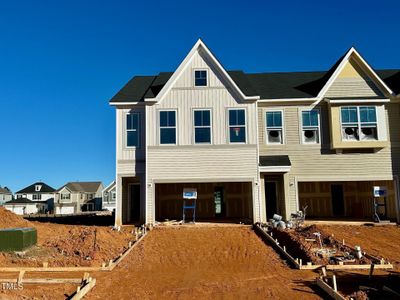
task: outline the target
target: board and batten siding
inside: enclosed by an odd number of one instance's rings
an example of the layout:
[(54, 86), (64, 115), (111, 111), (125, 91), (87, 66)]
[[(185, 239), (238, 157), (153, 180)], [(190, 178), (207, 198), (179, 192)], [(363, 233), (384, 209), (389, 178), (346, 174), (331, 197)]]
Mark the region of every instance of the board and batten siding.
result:
[[(124, 107), (116, 109), (117, 137), (116, 142), (117, 174), (122, 175), (127, 175), (134, 176), (138, 173), (144, 173), (145, 169), (144, 165), (145, 155), (145, 111), (144, 106), (134, 106), (130, 107)], [(128, 113), (139, 113), (140, 117), (140, 143), (139, 148), (131, 147), (127, 147), (126, 142), (126, 119)]]
[[(330, 149), (329, 123), (328, 108), (325, 103), (319, 104), (316, 108), (320, 109), (321, 136), (322, 144), (302, 144), (301, 139), (301, 110), (313, 108), (306, 105), (287, 105), (279, 107), (260, 103), (258, 108), (259, 128), (259, 146), (260, 155), (288, 155), (292, 165), (289, 174), (289, 199), (288, 203), (290, 212), (295, 212), (298, 208), (296, 190), (296, 183), (300, 181), (357, 181), (380, 180), (393, 180), (392, 159), (392, 152), (390, 146), (373, 152), (365, 153), (338, 154)], [(266, 144), (266, 138), (265, 117), (266, 111), (277, 108), (283, 110), (285, 143), (282, 145), (270, 145)], [(393, 109), (397, 109), (398, 104), (385, 104), (385, 111), (386, 124), (391, 126), (390, 131), (393, 127), (394, 132), (399, 132), (399, 128), (400, 124), (393, 122), (389, 122), (388, 114), (393, 115), (393, 113), (387, 113)], [(400, 135), (396, 137), (390, 136), (398, 143)]]
[[(257, 167), (257, 110), (255, 102), (243, 102), (228, 88), (224, 78), (213, 66), (204, 54), (197, 52), (188, 65), (182, 72), (172, 88), (159, 103), (146, 107), (147, 153), (147, 186), (147, 209), (146, 216), (148, 222), (154, 222), (154, 185), (163, 182), (250, 182), (254, 183), (258, 180)], [(246, 144), (229, 144), (228, 112), (229, 108), (245, 108), (246, 120)], [(211, 144), (194, 145), (193, 111), (197, 109), (211, 109)], [(176, 145), (159, 145), (159, 114), (159, 110), (177, 110), (176, 120), (177, 136)], [(194, 87), (194, 74), (195, 69), (206, 69), (208, 73), (208, 87)], [(258, 199), (258, 189), (253, 185), (253, 199)], [(254, 211), (257, 216), (259, 203), (253, 203)]]

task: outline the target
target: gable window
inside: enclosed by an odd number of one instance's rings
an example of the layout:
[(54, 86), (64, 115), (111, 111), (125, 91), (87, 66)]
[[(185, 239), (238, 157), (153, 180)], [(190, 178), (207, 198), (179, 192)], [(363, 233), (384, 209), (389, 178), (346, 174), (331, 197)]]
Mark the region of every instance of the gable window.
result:
[(37, 192), (41, 190), (42, 185), (35, 185), (35, 191)]
[(126, 146), (129, 147), (134, 147), (138, 148), (140, 143), (140, 114), (138, 113), (128, 113), (126, 119)]
[(246, 126), (245, 109), (230, 109), (229, 112), (229, 139), (230, 143), (245, 143), (246, 141)]
[(160, 138), (160, 144), (176, 144), (176, 111), (161, 111), (159, 112), (160, 132), (159, 130)]
[(69, 194), (61, 194), (61, 199), (64, 200), (69, 200), (71, 195)]
[(319, 142), (320, 131), (319, 118), (320, 118), (318, 109), (311, 109), (313, 110), (302, 111), (302, 139), (303, 143), (308, 144), (318, 144)]
[(267, 143), (270, 144), (283, 144), (283, 124), (282, 111), (270, 111), (266, 112), (266, 123)]
[(341, 118), (342, 136), (343, 140), (352, 141), (360, 141), (377, 140), (377, 125), (376, 106), (353, 106), (349, 107), (341, 107)]
[(195, 143), (198, 144), (202, 143), (206, 143), (210, 144), (211, 142), (211, 117), (210, 110), (194, 110), (194, 135)]
[(195, 70), (194, 73), (194, 80), (195, 86), (207, 86), (207, 70)]

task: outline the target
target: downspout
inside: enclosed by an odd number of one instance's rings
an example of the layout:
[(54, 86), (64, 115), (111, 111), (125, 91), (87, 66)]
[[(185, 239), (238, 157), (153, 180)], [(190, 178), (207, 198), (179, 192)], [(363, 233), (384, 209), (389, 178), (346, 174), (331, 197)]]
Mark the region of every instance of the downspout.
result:
[(259, 218), (259, 222), (263, 221), (262, 220), (261, 215), (262, 217), (261, 206), (261, 185), (259, 163), (259, 122), (258, 117), (259, 119), (258, 108), (258, 101), (255, 102), (256, 108), (256, 145), (257, 165), (257, 178), (258, 198), (258, 204)]

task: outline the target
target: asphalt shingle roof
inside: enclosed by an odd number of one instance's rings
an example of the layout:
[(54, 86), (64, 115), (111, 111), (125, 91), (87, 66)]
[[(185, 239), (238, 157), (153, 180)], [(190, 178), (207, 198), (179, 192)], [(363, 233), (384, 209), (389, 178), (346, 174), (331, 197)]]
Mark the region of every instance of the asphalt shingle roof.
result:
[(262, 166), (291, 166), (291, 163), (288, 155), (273, 155), (269, 156), (260, 156), (259, 159), (259, 165)]
[[(339, 63), (342, 59), (341, 57), (333, 66), (330, 70), (326, 71), (310, 72), (287, 72), (265, 73), (245, 73), (242, 71), (228, 71), (228, 73), (234, 81), (246, 96), (259, 96), (263, 99), (303, 98), (315, 97), (329, 79)], [(139, 102), (144, 100), (144, 98), (152, 98), (156, 96), (172, 75), (172, 72), (163, 72), (156, 76), (134, 76), (110, 101), (110, 103), (125, 102)], [(381, 78), (396, 94), (400, 93), (400, 69), (394, 69), (392, 70), (377, 70), (376, 72)]]
[(99, 182), (70, 182), (68, 183), (57, 190), (57, 192), (66, 187), (72, 192), (94, 193), (98, 191), (99, 186), (103, 183)]
[[(55, 189), (43, 182), (37, 182), (25, 188), (24, 188), (17, 192), (15, 193), (37, 193), (35, 194), (42, 193), (51, 193), (55, 191)], [(36, 191), (35, 188), (36, 185), (40, 185), (42, 186), (40, 191)]]

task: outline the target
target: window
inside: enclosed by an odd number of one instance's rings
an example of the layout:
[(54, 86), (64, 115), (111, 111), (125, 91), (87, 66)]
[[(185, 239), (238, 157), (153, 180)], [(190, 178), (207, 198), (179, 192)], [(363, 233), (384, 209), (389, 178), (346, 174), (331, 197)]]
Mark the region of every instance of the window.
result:
[(43, 185), (35, 185), (35, 191), (38, 192), (41, 190), (42, 186)]
[(194, 76), (195, 86), (207, 86), (207, 71), (205, 70), (195, 70), (194, 72)]
[(160, 140), (160, 144), (176, 144), (176, 111), (160, 111)]
[(69, 200), (70, 198), (70, 194), (61, 194), (61, 199), (64, 200)]
[(201, 143), (206, 143), (210, 144), (211, 142), (211, 123), (210, 110), (195, 110), (194, 113), (194, 132), (195, 138), (194, 136), (195, 142), (196, 144)]
[(341, 107), (341, 116), (342, 136), (344, 140), (351, 141), (356, 141), (377, 140), (377, 124), (376, 107), (372, 106), (368, 106), (362, 107), (357, 106), (353, 107)]
[(282, 111), (268, 111), (270, 112), (266, 112), (266, 122), (267, 142), (269, 144), (283, 144), (283, 128)]
[(126, 139), (126, 143), (127, 147), (137, 147), (138, 149), (140, 142), (140, 114), (138, 113), (129, 113), (128, 115), (127, 113), (126, 124), (126, 132), (127, 136)]
[(41, 200), (41, 194), (33, 194), (33, 200)]
[(230, 109), (229, 112), (229, 139), (230, 143), (245, 143), (246, 141), (246, 129), (245, 110), (243, 109)]
[(114, 203), (116, 200), (116, 192), (111, 192), (111, 199)]
[(320, 129), (319, 128), (319, 110), (315, 109), (314, 109), (306, 111), (302, 111), (302, 139), (303, 143), (310, 144), (318, 144), (319, 142)]

